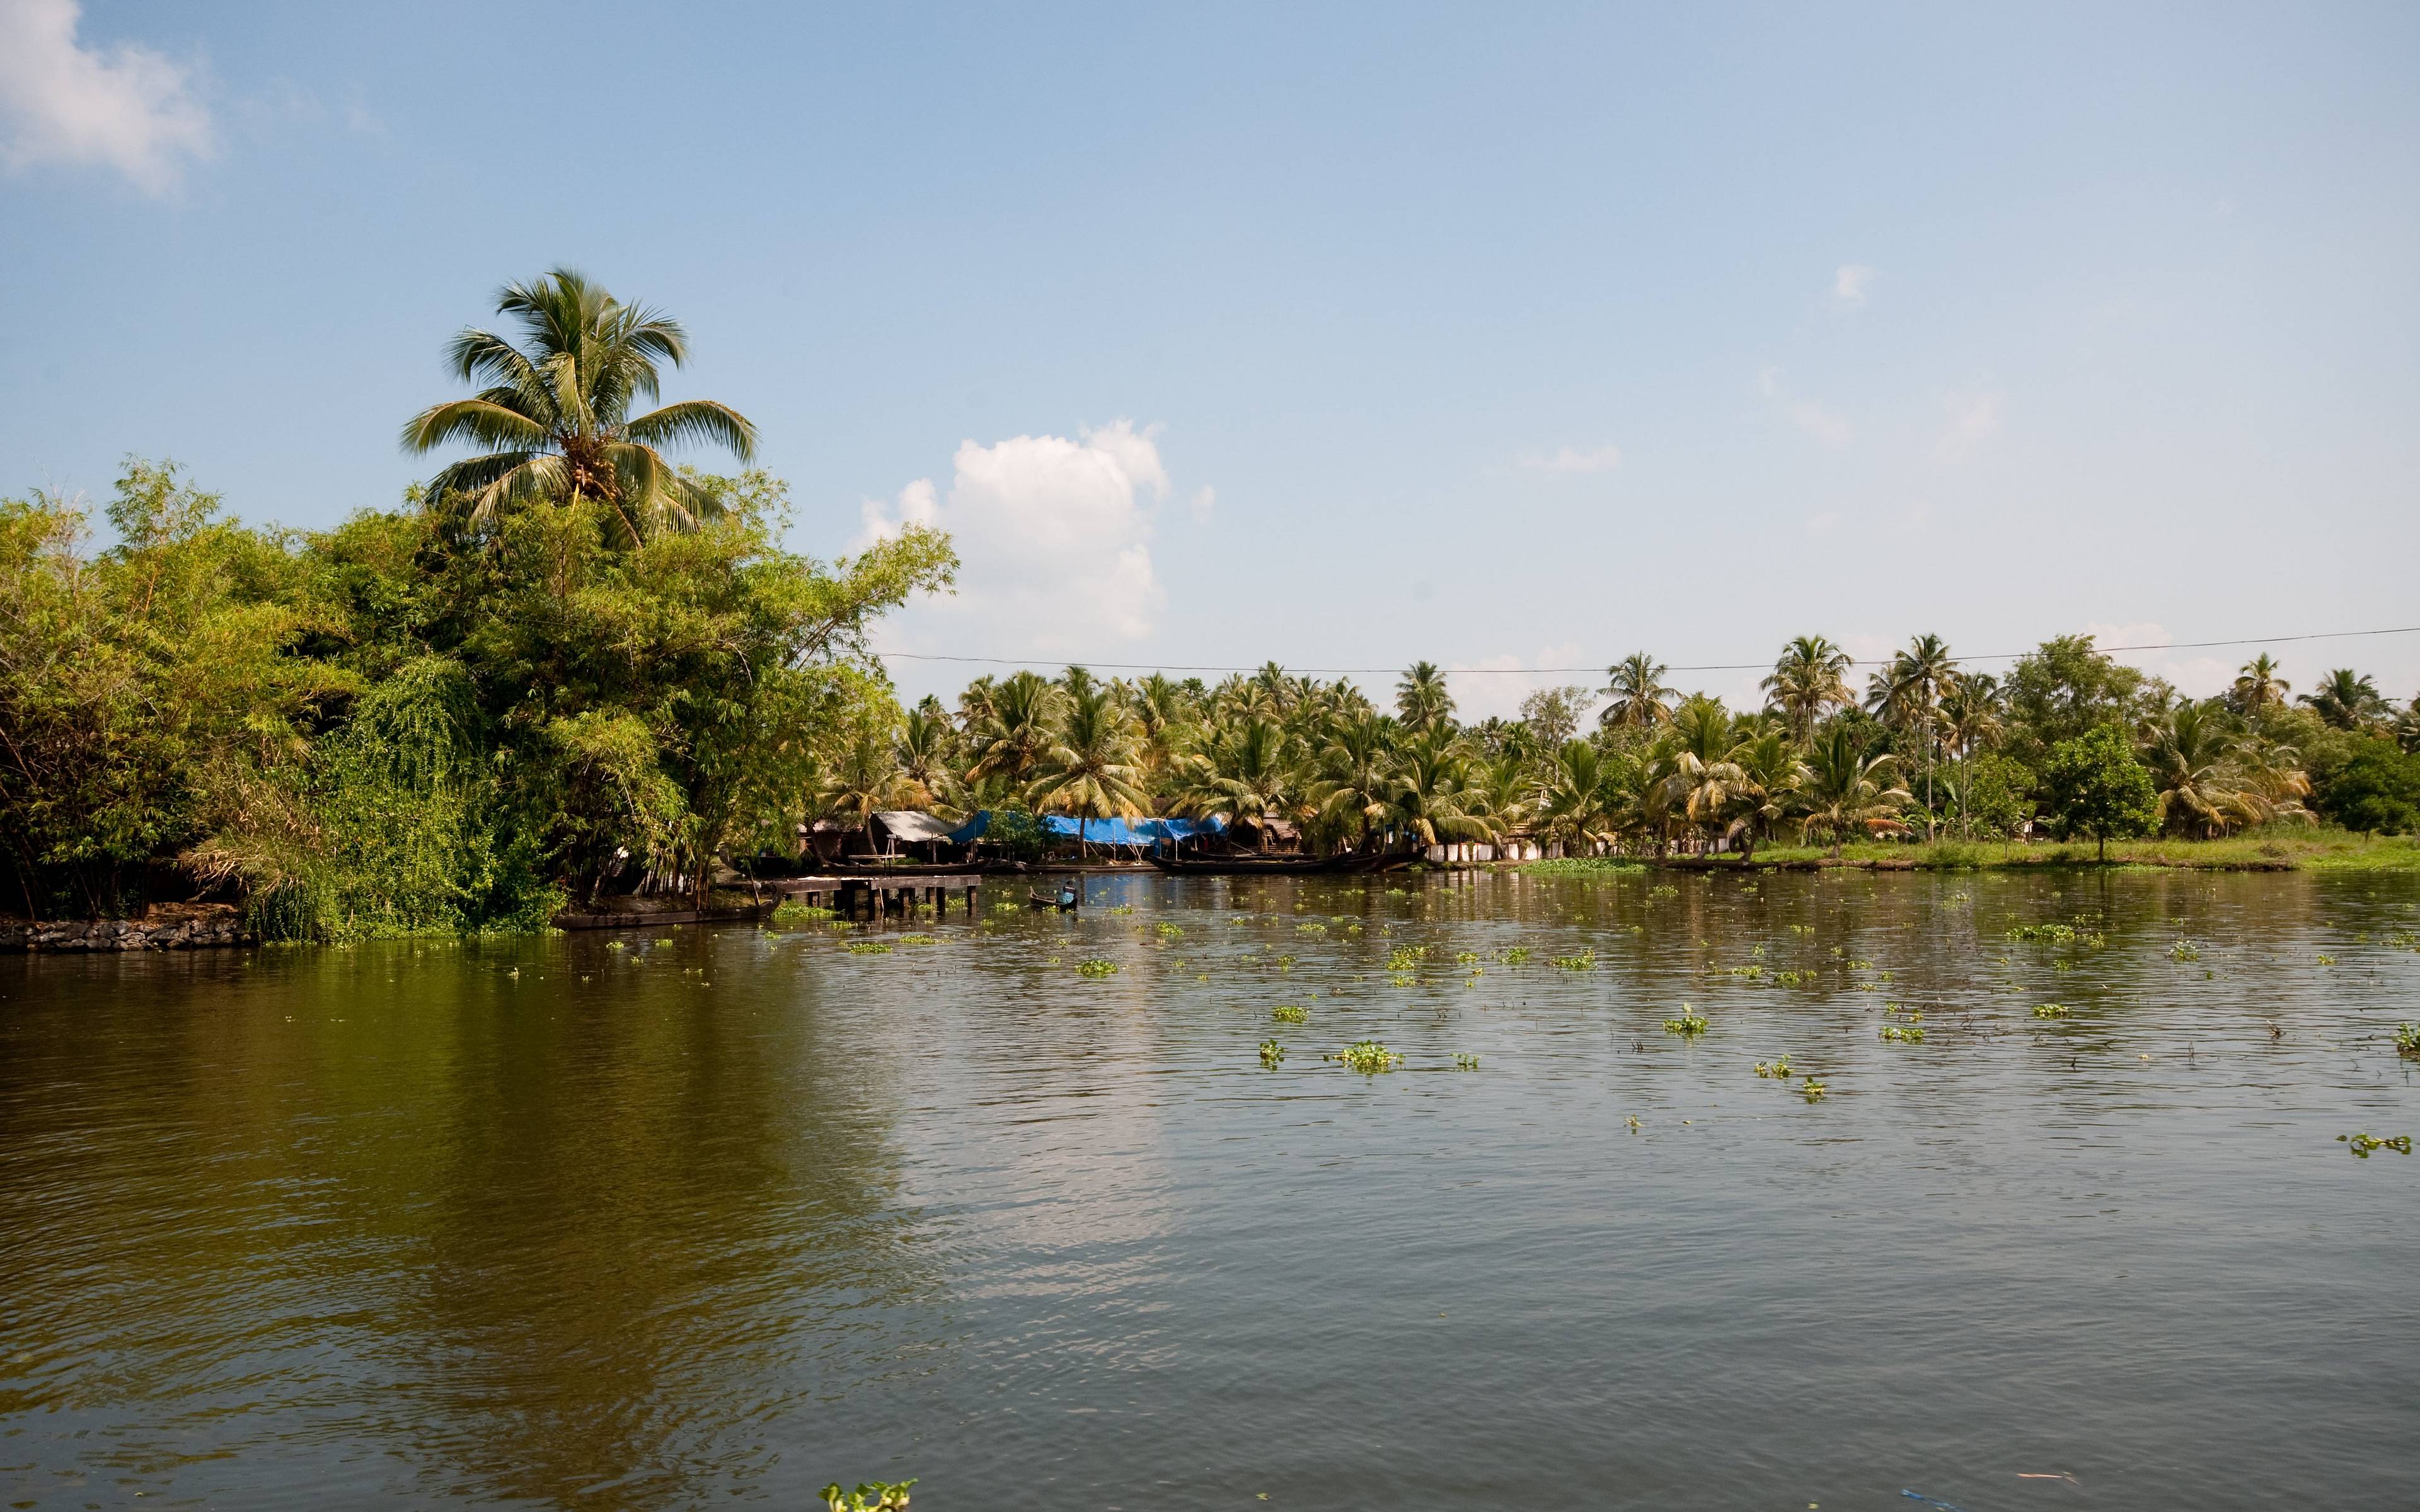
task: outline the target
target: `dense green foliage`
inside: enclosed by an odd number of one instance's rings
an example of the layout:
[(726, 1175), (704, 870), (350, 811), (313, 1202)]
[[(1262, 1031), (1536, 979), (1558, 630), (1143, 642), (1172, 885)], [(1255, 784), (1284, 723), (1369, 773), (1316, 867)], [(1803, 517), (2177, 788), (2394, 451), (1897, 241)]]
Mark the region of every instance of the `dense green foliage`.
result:
[[(870, 739), (887, 771), (897, 705), (864, 640), (874, 619), (918, 593), (947, 587), (956, 565), (946, 537), (912, 528), (850, 560), (824, 563), (785, 550), (786, 488), (768, 475), (658, 471), (654, 443), (695, 438), (748, 448), (753, 432), (721, 406), (675, 405), (626, 421), (629, 395), (654, 392), (653, 360), (682, 356), (678, 327), (562, 273), (505, 292), (501, 307), (524, 316), (535, 359), (475, 332), (456, 344), (462, 373), (497, 379), (477, 400), (440, 406), (414, 423), (415, 445), (460, 436), (529, 444), (452, 467), (398, 510), (363, 512), (324, 534), (246, 529), (165, 466), (131, 462), (107, 512), (117, 544), (92, 552), (82, 505), (47, 494), (0, 502), (0, 859), (15, 903), (30, 914), (123, 912), (147, 897), (209, 891), (243, 899), (268, 933), (306, 937), (527, 925), (608, 884), (705, 895), (720, 859), (795, 849), (795, 827)], [(525, 436), (487, 412), (518, 408), (552, 427)]]
[(2148, 834), (2159, 819), (2161, 793), (2154, 787), (2150, 772), (2135, 757), (2132, 742), (2116, 727), (2103, 725), (2055, 745), (2040, 771), (2044, 806), (2054, 830), (2064, 838), (2089, 837), (2096, 841), (2104, 856), (2107, 840)]
[(1851, 659), (1827, 639), (1808, 635), (1785, 646), (1756, 711), (1667, 687), (1665, 667), (1642, 652), (1610, 668), (1604, 688), (1553, 687), (1531, 696), (1519, 720), (1458, 721), (1446, 677), (1427, 662), (1408, 669), (1388, 711), (1352, 684), (1295, 677), (1275, 664), (1216, 684), (1155, 676), (1104, 683), (1079, 666), (1052, 680), (1030, 671), (972, 683), (951, 710), (931, 698), (897, 721), (885, 746), (868, 742), (847, 785), (827, 790), (819, 811), (839, 821), (894, 803), (956, 813), (1005, 806), (1089, 814), (1225, 816), (1252, 842), (1271, 819), (1296, 825), (1313, 848), (1390, 848), (1523, 839), (1579, 856), (1861, 841), (2157, 834), (2200, 841), (2322, 819), (2392, 832), (2414, 824), (2389, 800), (2396, 740), (2420, 746), (2420, 718), (2360, 702), (2358, 676), (2333, 676), (2323, 693), (2298, 702), (2267, 657), (2255, 658), (2225, 697), (2196, 702), (2097, 651), (2088, 636), (2053, 639), (1999, 677), (1963, 669), (1939, 637), (1919, 637), (1853, 689)]

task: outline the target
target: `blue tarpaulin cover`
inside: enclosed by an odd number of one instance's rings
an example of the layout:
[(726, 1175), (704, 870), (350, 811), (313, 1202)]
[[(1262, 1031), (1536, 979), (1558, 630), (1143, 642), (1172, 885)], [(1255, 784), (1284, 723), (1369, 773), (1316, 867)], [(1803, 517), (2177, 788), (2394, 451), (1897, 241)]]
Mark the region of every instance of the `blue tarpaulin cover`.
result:
[[(1224, 833), (1225, 817), (1214, 816), (1205, 820), (1155, 818), (1134, 821), (1092, 818), (1081, 820), (1081, 837), (1085, 842), (1107, 845), (1147, 846), (1169, 841), (1180, 841), (1202, 836)], [(951, 843), (964, 844), (981, 838), (990, 828), (991, 810), (980, 810), (945, 837)], [(1076, 839), (1078, 833), (1078, 821), (1071, 816), (1039, 815), (1038, 824), (1047, 836), (1061, 839)]]

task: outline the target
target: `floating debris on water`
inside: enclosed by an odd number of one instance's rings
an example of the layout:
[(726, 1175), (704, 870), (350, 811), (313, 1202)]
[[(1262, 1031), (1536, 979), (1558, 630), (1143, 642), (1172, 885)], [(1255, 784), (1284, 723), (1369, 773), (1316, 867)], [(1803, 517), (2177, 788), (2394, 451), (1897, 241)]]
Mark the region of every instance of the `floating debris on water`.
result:
[(1821, 1101), (1825, 1097), (1828, 1091), (1828, 1085), (1823, 1081), (1809, 1075), (1801, 1084), (1799, 1089), (1805, 1100), (1810, 1103)]
[(1923, 1043), (1927, 1032), (1920, 1026), (1887, 1025), (1881, 1026), (1880, 1037), (1885, 1042)]
[(1079, 975), (1088, 978), (1105, 978), (1116, 973), (1121, 969), (1117, 963), (1102, 959), (1088, 959), (1078, 963), (1076, 969)]
[(1555, 966), (1565, 970), (1577, 971), (1593, 970), (1596, 964), (1596, 955), (1591, 948), (1574, 955), (1554, 957), (1552, 963)]
[(1260, 1042), (1259, 1053), (1261, 1063), (1266, 1068), (1274, 1069), (1283, 1061), (1285, 1055), (1284, 1047), (1274, 1039)]
[(1688, 1038), (1694, 1038), (1706, 1032), (1710, 1026), (1707, 1019), (1694, 1011), (1691, 1005), (1683, 1002), (1679, 1016), (1664, 1020), (1664, 1026), (1668, 1032)]
[(2350, 1135), (2337, 1135), (2337, 1142), (2347, 1143), (2351, 1153), (2358, 1158), (2367, 1159), (2375, 1149), (2383, 1149), (2405, 1154), (2412, 1153), (2413, 1140), (2408, 1135), (2380, 1138), (2369, 1135), (2366, 1132)]
[(2200, 960), (2200, 950), (2195, 942), (2188, 939), (2179, 939), (2169, 948), (2168, 954), (2173, 960), (2181, 963)]
[(1272, 1018), (1278, 1022), (1300, 1024), (1307, 1022), (1308, 1013), (1305, 1008), (1294, 1005), (1280, 1005), (1272, 1010)]
[(1394, 1070), (1403, 1063), (1403, 1057), (1388, 1050), (1381, 1042), (1372, 1040), (1363, 1040), (1352, 1043), (1333, 1058), (1340, 1060), (1347, 1069), (1367, 1074), (1374, 1074)]
[(1787, 1055), (1771, 1063), (1760, 1062), (1755, 1064), (1755, 1074), (1761, 1078), (1789, 1080), (1793, 1074)]
[(2014, 941), (2039, 941), (2054, 943), (2071, 943), (2077, 938), (2077, 933), (2071, 925), (2061, 923), (2025, 924), (2013, 927), (2006, 932), (2006, 938)]
[(2071, 1016), (2071, 1010), (2067, 1005), (2054, 1002), (2036, 1005), (2031, 1011), (2034, 1018), (2046, 1020), (2064, 1019)]

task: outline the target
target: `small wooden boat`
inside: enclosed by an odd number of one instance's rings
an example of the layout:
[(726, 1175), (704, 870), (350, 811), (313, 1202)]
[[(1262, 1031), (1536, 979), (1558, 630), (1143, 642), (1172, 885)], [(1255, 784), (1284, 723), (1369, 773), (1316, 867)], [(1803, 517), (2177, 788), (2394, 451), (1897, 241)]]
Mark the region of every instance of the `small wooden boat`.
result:
[(1078, 907), (1081, 900), (1080, 889), (1071, 885), (1063, 885), (1051, 893), (1028, 892), (1027, 906), (1033, 909), (1055, 908), (1061, 911), (1072, 911)]

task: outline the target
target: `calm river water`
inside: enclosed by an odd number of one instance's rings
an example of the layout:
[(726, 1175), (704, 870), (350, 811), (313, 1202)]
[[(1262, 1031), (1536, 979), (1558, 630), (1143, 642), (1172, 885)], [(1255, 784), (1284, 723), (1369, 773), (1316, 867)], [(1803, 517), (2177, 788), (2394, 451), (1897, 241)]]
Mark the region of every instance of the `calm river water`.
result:
[[(1094, 877), (1080, 918), (1003, 911), (903, 927), (711, 931), (194, 955), (0, 959), (0, 1501), (12, 1507), (808, 1506), (825, 1481), (919, 1477), (919, 1509), (1605, 1507), (1908, 1508), (1907, 1489), (1965, 1509), (2420, 1505), (2420, 1155), (2354, 1158), (2338, 1134), (2420, 1134), (2420, 1063), (2397, 1058), (2393, 1026), (2420, 1018), (2420, 877), (2001, 874), (1272, 882)], [(1404, 1057), (1373, 1077), (1320, 1057), (1367, 1038)], [(1822, 1102), (1753, 1068), (1782, 1055), (1829, 1086)], [(2069, 926), (2073, 942), (2011, 941), (2012, 926)], [(1686, 1002), (1710, 1026), (1694, 1040), (1666, 1031)]]

